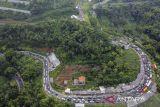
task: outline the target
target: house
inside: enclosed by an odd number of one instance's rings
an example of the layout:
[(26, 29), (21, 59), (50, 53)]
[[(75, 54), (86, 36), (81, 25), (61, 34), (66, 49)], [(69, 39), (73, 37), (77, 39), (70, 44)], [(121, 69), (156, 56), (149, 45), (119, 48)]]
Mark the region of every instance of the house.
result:
[(81, 84), (85, 85), (85, 80), (87, 79), (83, 76), (81, 76), (78, 78), (79, 84)]
[(74, 79), (74, 85), (78, 85), (79, 83), (78, 79)]
[(50, 77), (50, 82), (53, 83), (53, 79), (54, 78)]
[(158, 69), (156, 64), (152, 64), (151, 66), (153, 70), (157, 70)]
[(64, 85), (67, 85), (68, 83), (68, 81), (66, 80), (64, 80)]

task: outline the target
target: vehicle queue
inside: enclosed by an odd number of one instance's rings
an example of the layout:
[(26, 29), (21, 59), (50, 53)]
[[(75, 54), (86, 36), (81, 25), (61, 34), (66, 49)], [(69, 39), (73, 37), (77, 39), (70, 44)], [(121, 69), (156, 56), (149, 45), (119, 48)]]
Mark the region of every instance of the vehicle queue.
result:
[(68, 101), (74, 103), (110, 103), (116, 103), (120, 101), (116, 100), (120, 97), (131, 96), (133, 97), (140, 96), (144, 93), (151, 89), (153, 84), (152, 79), (151, 81), (152, 75), (152, 73), (151, 64), (146, 54), (138, 47), (134, 45), (130, 44), (130, 48), (134, 49), (138, 54), (140, 57), (141, 63), (142, 61), (141, 66), (142, 66), (144, 70), (144, 74), (142, 78), (144, 79), (140, 80), (138, 85), (131, 89), (125, 90), (126, 91), (121, 90), (120, 92), (108, 93), (109, 92), (102, 93), (98, 90), (90, 91), (76, 91), (78, 92), (70, 91), (72, 92), (68, 94), (64, 94), (57, 92), (58, 91), (54, 90), (54, 86), (53, 89), (50, 83), (49, 70), (48, 66), (49, 62), (46, 57), (43, 56), (38, 54), (27, 51), (19, 51), (18, 53), (31, 56), (43, 62), (43, 85), (44, 89), (47, 93), (49, 95), (54, 96), (61, 100)]

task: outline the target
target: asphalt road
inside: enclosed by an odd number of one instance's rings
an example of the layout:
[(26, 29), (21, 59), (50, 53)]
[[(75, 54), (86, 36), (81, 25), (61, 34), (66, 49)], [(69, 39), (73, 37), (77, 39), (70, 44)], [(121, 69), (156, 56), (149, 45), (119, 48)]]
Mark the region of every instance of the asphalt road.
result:
[[(25, 1), (17, 0), (7, 0), (7, 2), (15, 3), (28, 5), (31, 3), (29, 1)], [(1, 0), (3, 3), (3, 1), (6, 2), (6, 0)]]
[[(106, 91), (105, 93), (101, 93), (101, 91), (99, 90), (94, 90), (90, 91), (86, 90), (82, 91), (83, 90), (77, 91), (71, 91), (71, 93), (67, 94), (63, 94), (58, 92), (52, 88), (51, 83), (50, 85), (49, 69), (48, 65), (49, 63), (48, 59), (44, 56), (34, 53), (27, 51), (20, 51), (17, 53), (21, 53), (21, 54), (30, 56), (43, 62), (43, 86), (45, 91), (48, 95), (57, 97), (57, 98), (65, 101), (69, 101), (73, 103), (93, 103), (91, 104), (98, 103), (110, 103), (105, 99), (108, 97), (113, 96), (114, 98), (114, 103), (123, 102), (130, 104), (126, 101), (124, 101), (116, 100), (116, 99), (124, 97), (132, 96), (133, 97), (141, 97), (145, 98), (141, 101), (133, 104), (142, 103), (152, 96), (156, 91), (156, 87), (155, 83), (150, 79), (152, 79), (152, 75), (151, 64), (146, 54), (138, 47), (133, 44), (128, 44), (130, 45), (129, 47), (135, 50), (138, 55), (140, 58), (141, 65), (140, 74), (138, 75), (136, 80), (130, 83), (131, 88), (125, 89), (122, 88), (126, 86), (119, 87), (115, 89)], [(143, 91), (146, 86), (148, 87), (149, 93), (147, 91), (147, 93)], [(117, 45), (124, 45), (124, 43), (118, 42), (117, 41)], [(108, 89), (107, 87), (106, 89)], [(134, 103), (130, 103), (132, 104)], [(151, 93), (153, 94), (150, 94)]]
[(13, 79), (16, 80), (19, 90), (20, 91), (23, 87), (24, 83), (23, 80), (19, 74), (15, 74), (17, 75), (13, 76)]
[(27, 10), (16, 9), (12, 8), (2, 7), (0, 7), (0, 10), (9, 11), (18, 12), (27, 14), (31, 14), (31, 12)]

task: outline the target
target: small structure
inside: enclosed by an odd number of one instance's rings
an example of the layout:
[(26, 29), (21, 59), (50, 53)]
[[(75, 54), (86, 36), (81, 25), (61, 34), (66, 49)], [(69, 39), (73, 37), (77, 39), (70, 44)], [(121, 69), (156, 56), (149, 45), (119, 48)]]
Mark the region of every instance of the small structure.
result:
[(151, 66), (153, 70), (157, 70), (158, 69), (156, 64), (152, 64)]
[(54, 78), (50, 77), (50, 82), (53, 83), (53, 79)]
[(85, 105), (81, 103), (75, 103), (75, 107), (85, 107)]
[(64, 80), (64, 85), (67, 85), (68, 83), (68, 81), (66, 80)]
[(79, 83), (78, 79), (74, 79), (74, 85), (78, 85)]
[(101, 93), (105, 93), (106, 88), (105, 90), (104, 86), (99, 86), (99, 88), (101, 92)]
[(69, 88), (68, 87), (65, 91), (66, 94), (69, 94), (71, 92)]
[(78, 78), (79, 84), (84, 85), (85, 85), (85, 80), (87, 79), (83, 76), (81, 76)]
[(125, 44), (124, 47), (125, 50), (128, 50), (129, 48), (129, 44)]

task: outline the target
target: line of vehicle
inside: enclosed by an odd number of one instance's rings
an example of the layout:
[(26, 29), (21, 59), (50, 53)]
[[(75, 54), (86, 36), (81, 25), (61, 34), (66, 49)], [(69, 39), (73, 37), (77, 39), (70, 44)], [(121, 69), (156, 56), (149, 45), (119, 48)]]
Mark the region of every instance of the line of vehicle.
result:
[[(100, 91), (91, 91), (93, 92), (85, 91), (78, 91), (78, 94), (73, 92), (72, 90), (70, 94), (63, 94), (58, 92), (52, 88), (51, 84), (50, 83), (49, 70), (48, 65), (49, 63), (46, 57), (32, 52), (26, 51), (20, 51), (17, 53), (21, 53), (25, 55), (31, 56), (37, 59), (38, 59), (43, 62), (43, 85), (45, 92), (49, 95), (54, 96), (62, 100), (66, 101), (70, 101), (74, 103), (105, 103), (105, 98), (112, 96), (118, 97), (133, 96), (142, 96), (147, 94), (144, 92), (143, 92), (145, 87), (148, 87), (149, 90), (154, 90), (152, 91), (156, 92), (156, 89), (151, 89), (154, 87), (151, 87), (156, 85), (151, 81), (152, 75), (152, 73), (150, 65), (151, 64), (149, 61), (147, 56), (141, 49), (134, 45), (131, 45), (131, 46), (138, 54), (141, 60), (141, 73), (142, 79), (139, 80), (139, 83), (136, 84), (134, 88), (124, 91), (120, 92), (112, 93), (113, 92), (107, 93), (100, 93)], [(82, 93), (85, 92), (85, 94)], [(116, 100), (115, 103), (117, 103)]]

